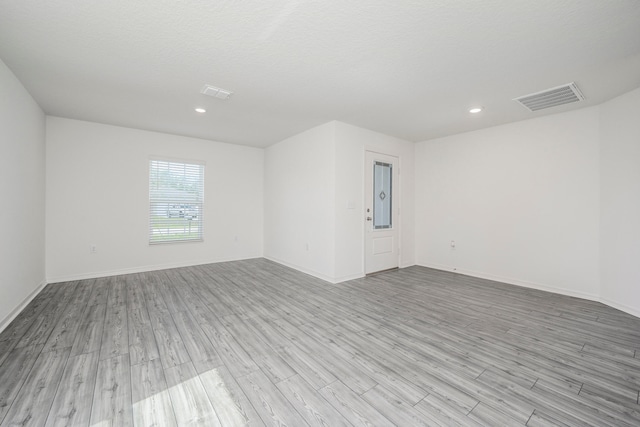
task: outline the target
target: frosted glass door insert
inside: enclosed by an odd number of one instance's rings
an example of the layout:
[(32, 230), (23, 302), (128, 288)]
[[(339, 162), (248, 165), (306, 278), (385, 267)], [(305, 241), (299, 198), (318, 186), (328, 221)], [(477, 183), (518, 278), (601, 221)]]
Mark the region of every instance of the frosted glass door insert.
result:
[(392, 165), (390, 164), (376, 161), (374, 164), (373, 189), (373, 221), (374, 229), (387, 229), (392, 227)]

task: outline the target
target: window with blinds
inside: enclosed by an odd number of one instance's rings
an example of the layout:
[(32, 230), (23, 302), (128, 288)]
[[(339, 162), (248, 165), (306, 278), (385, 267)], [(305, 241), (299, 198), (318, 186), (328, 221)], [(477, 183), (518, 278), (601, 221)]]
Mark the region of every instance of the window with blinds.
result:
[(154, 244), (193, 241), (203, 241), (204, 167), (204, 163), (185, 162), (151, 158), (149, 165), (149, 243)]

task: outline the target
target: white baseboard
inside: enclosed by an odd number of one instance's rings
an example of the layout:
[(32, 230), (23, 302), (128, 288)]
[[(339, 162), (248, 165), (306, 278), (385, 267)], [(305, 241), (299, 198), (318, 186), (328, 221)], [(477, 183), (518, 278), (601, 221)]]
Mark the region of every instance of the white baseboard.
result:
[(533, 282), (524, 281), (507, 277), (498, 276), (469, 270), (457, 271), (461, 274), (472, 276), (505, 283), (511, 284), (522, 287), (560, 294), (567, 296), (575, 297), (595, 301), (599, 301), (599, 295), (585, 292), (577, 291), (570, 289)]
[[(301, 267), (294, 264), (283, 261), (273, 257), (265, 256), (264, 258), (282, 265), (310, 275), (333, 284), (341, 283), (352, 280), (363, 278), (366, 276), (364, 273), (359, 273), (332, 278), (323, 274), (312, 271)], [(412, 266), (416, 264), (412, 264), (410, 265), (403, 265), (398, 268), (406, 268)]]
[(546, 285), (518, 280), (508, 278), (484, 273), (467, 270), (453, 269), (453, 267), (434, 263), (424, 262), (417, 265), (429, 268), (466, 275), (479, 278), (501, 282), (523, 287), (535, 289), (573, 297), (576, 297), (593, 301), (599, 302), (632, 315), (640, 318), (640, 309), (629, 306), (594, 294), (582, 292)]
[(337, 278), (332, 282), (335, 284), (344, 282), (352, 280), (359, 279), (365, 277), (365, 275), (363, 274), (352, 274), (354, 275), (350, 275), (339, 277), (341, 278)]
[(19, 305), (0, 321), (0, 332), (2, 332), (18, 315), (40, 292), (46, 285), (47, 283), (46, 281), (42, 281)]
[(192, 261), (186, 262), (161, 264), (111, 270), (70, 275), (56, 276), (48, 278), (48, 283), (55, 283), (89, 279), (145, 272), (193, 266), (225, 262), (237, 261), (251, 259), (262, 258), (262, 256), (258, 256), (231, 258)]
[(268, 256), (264, 256), (265, 259), (269, 260), (287, 267), (294, 269), (298, 271), (312, 276), (333, 284), (335, 284), (334, 278), (312, 270), (284, 261), (274, 257)]
[(400, 263), (399, 268), (401, 269), (411, 267), (417, 265), (416, 263)]
[(446, 266), (434, 263), (421, 263), (417, 265), (429, 268), (480, 278), (514, 285), (522, 287), (545, 291), (559, 294), (567, 296), (576, 297), (593, 301), (600, 301), (599, 295), (590, 293), (577, 291), (570, 289), (564, 288), (532, 282), (481, 272), (463, 269), (455, 269), (450, 266)]
[(640, 318), (640, 309), (636, 308), (634, 308), (625, 304), (622, 304), (606, 298), (600, 298), (600, 302), (607, 305), (627, 313), (637, 317)]
[(273, 257), (262, 256), (258, 256), (209, 260), (204, 260), (156, 265), (150, 265), (138, 267), (118, 269), (70, 275), (55, 276), (48, 278), (47, 283), (55, 283), (89, 279), (153, 271), (210, 264), (213, 263), (227, 262), (251, 259), (264, 258), (328, 282), (333, 284), (358, 278), (364, 277), (364, 275), (356, 275), (346, 276), (336, 279), (325, 275), (284, 261)]
[[(146, 266), (65, 276), (50, 277), (46, 282), (42, 282), (10, 313), (0, 322), (0, 332), (27, 306), (44, 287), (48, 283), (53, 283), (96, 278), (118, 275), (185, 267), (214, 263), (234, 261), (249, 259), (264, 258), (277, 263), (304, 273), (333, 284), (339, 283), (364, 277), (362, 274), (357, 274), (334, 278), (273, 257), (264, 256), (207, 260)], [(540, 290), (599, 302), (640, 318), (640, 310), (636, 308), (596, 295), (553, 286), (519, 280), (491, 274), (469, 270), (454, 269), (453, 267), (431, 262), (419, 262), (414, 265), (500, 282), (528, 288)], [(410, 267), (409, 264), (400, 268)]]

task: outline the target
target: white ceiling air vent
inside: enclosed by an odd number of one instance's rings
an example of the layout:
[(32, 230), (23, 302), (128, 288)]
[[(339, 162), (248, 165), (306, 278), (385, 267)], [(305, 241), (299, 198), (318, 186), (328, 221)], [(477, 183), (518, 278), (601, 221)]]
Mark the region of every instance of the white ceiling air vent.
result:
[(205, 85), (201, 91), (201, 93), (210, 96), (220, 99), (227, 99), (234, 93), (223, 89), (209, 85)]
[(518, 102), (530, 111), (535, 111), (575, 102), (583, 101), (585, 98), (575, 83), (571, 81), (571, 83), (531, 94), (522, 96), (514, 99), (513, 100)]

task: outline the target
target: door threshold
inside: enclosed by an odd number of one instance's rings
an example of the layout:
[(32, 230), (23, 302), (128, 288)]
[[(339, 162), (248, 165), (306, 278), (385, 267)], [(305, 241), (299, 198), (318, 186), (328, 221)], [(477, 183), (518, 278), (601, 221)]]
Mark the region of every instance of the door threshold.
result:
[(399, 270), (399, 267), (395, 267), (391, 268), (374, 272), (365, 274), (365, 277), (368, 277), (380, 274), (394, 271)]

